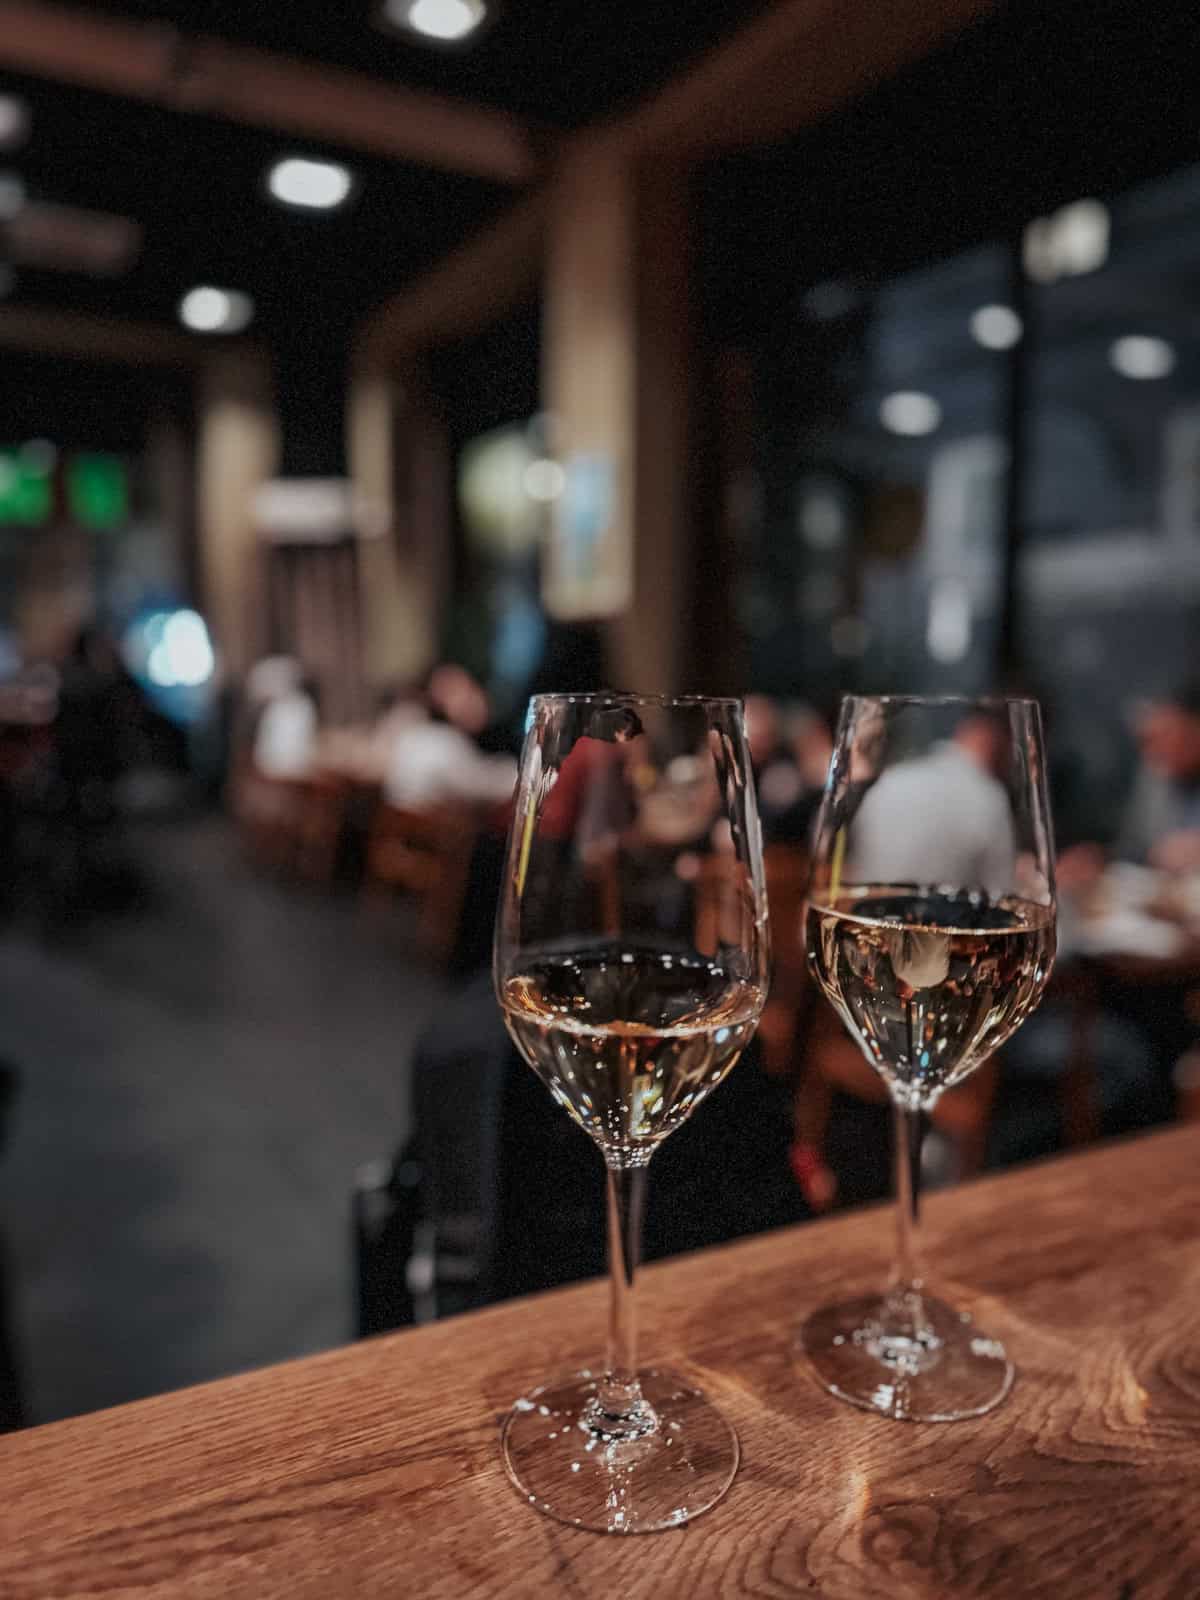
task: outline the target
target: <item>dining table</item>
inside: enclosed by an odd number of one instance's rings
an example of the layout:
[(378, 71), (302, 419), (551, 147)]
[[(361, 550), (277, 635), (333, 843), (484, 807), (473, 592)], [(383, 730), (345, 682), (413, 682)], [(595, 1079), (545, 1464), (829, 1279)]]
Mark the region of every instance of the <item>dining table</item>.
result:
[(603, 1342), (606, 1286), (593, 1281), (11, 1435), (0, 1441), (0, 1595), (9, 1600), (84, 1597), (359, 1600), (516, 1600), (520, 1597), (806, 1596), (826, 1600), (925, 1600), (982, 1596), (1031, 1600), (1195, 1600), (1200, 1594), (1200, 1126), (1180, 1126), (978, 1179), (930, 1195), (923, 1209), (927, 1276), (1007, 1347), (1019, 1373), (1008, 1401), (986, 1416), (950, 1424), (914, 1424), (854, 1409), (819, 1388), (796, 1349), (796, 1328), (814, 1306), (884, 1281), (893, 1240), (890, 1210), (866, 1208), (652, 1265), (641, 1273), (641, 1341), (646, 1364), (682, 1368), (721, 1406), (741, 1437), (742, 1465), (725, 1500), (690, 1525), (632, 1538), (586, 1532), (555, 1522), (521, 1499), (504, 1476), (499, 1426), (513, 1399), (546, 1375), (596, 1362)]

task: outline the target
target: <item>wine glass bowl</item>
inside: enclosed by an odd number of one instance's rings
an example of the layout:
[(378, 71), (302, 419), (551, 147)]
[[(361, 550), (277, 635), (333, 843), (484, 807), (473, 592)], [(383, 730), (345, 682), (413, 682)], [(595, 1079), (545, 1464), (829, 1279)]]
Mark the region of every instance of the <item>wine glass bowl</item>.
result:
[(502, 1015), (518, 1050), (563, 1109), (598, 1145), (607, 1170), (611, 1305), (608, 1353), (603, 1363), (541, 1386), (518, 1401), (503, 1427), (504, 1459), (513, 1484), (538, 1508), (566, 1522), (607, 1532), (636, 1532), (677, 1525), (716, 1503), (732, 1479), (738, 1460), (737, 1438), (718, 1410), (683, 1377), (637, 1366), (633, 1295), (646, 1171), (655, 1150), (724, 1079), (753, 1035), (766, 996), (767, 930), (760, 829), (738, 701), (603, 694), (537, 697), (531, 704), (497, 920), (493, 974)]
[(816, 831), (806, 930), (810, 969), (894, 1103), (898, 1230), (896, 1269), (888, 1292), (817, 1311), (803, 1326), (801, 1342), (817, 1378), (842, 1399), (911, 1420), (953, 1420), (986, 1412), (1006, 1397), (1014, 1372), (1003, 1347), (927, 1291), (917, 1249), (920, 1145), (924, 1118), (945, 1090), (963, 1081), (1008, 1039), (1040, 1001), (1056, 954), (1053, 847), (1039, 711), (1034, 701), (850, 697), (844, 702)]

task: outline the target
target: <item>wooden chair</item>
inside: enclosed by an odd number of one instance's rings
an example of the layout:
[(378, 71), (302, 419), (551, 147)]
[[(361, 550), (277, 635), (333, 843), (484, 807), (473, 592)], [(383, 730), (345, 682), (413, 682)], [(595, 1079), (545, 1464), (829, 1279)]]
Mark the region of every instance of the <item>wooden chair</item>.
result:
[(291, 847), (292, 863), (300, 876), (313, 883), (330, 884), (336, 875), (343, 837), (351, 785), (347, 779), (337, 774), (325, 773), (300, 781), (300, 792), (294, 820)]
[(300, 781), (267, 776), (247, 763), (234, 776), (230, 785), (230, 803), (246, 853), (259, 865), (277, 871), (289, 871), (294, 865), (304, 802), (304, 787)]
[(268, 776), (247, 763), (235, 775), (230, 786), (231, 806), (247, 853), (261, 866), (288, 875), (297, 875), (313, 883), (329, 884), (336, 874), (350, 786), (346, 779), (329, 773), (294, 779)]
[(772, 944), (772, 976), (771, 989), (759, 1029), (767, 1071), (784, 1078), (795, 1073), (796, 1049), (806, 1009), (812, 997), (806, 959), (804, 916), (810, 863), (805, 852), (793, 846), (771, 845), (764, 850), (764, 867), (770, 912)]
[[(809, 866), (804, 852), (791, 846), (769, 846), (764, 853), (764, 869), (770, 913), (772, 944), (772, 977), (769, 995), (758, 1030), (767, 1072), (784, 1078), (794, 1071), (800, 1018), (807, 999), (807, 978), (804, 945), (803, 912)], [(721, 928), (724, 918), (739, 919), (743, 911), (733, 897), (742, 892), (736, 877), (740, 869), (730, 855), (712, 854), (701, 858), (697, 871), (695, 933), (697, 949), (707, 953), (715, 952), (723, 936), (731, 940), (737, 936), (737, 927)]]
[[(888, 1097), (883, 1085), (828, 1003), (822, 1002), (813, 1008), (804, 1045), (804, 1070), (796, 1096), (795, 1118), (798, 1144), (807, 1152), (807, 1168), (818, 1175), (813, 1186), (832, 1203), (834, 1188), (823, 1165), (824, 1142), (834, 1094), (837, 1090), (867, 1101), (882, 1102)], [(1100, 998), (1095, 974), (1086, 967), (1071, 965), (1054, 974), (1048, 994), (1070, 1006), (1070, 1028), (1067, 1055), (1058, 1085), (1064, 1142), (1069, 1148), (1084, 1145), (1100, 1137), (1100, 1112), (1094, 1043)], [(1000, 1060), (997, 1055), (941, 1097), (932, 1115), (932, 1124), (954, 1142), (959, 1174), (965, 1177), (980, 1172), (985, 1158), (988, 1134), (999, 1080)]]
[(412, 811), (381, 803), (374, 814), (367, 840), (364, 893), (370, 897), (397, 892), (413, 896), (418, 901), (420, 934), (423, 944), (438, 963), (446, 962), (453, 949), (468, 879), (471, 857), (478, 830), (475, 814), (460, 808), (448, 807), (435, 812)]
[[(883, 1103), (889, 1098), (883, 1083), (847, 1033), (839, 1017), (823, 998), (814, 997), (804, 1038), (802, 1068), (794, 1105), (798, 1174), (814, 1209), (827, 1209), (836, 1199), (836, 1182), (823, 1157), (834, 1094), (840, 1092), (868, 1102)], [(951, 1139), (957, 1152), (959, 1175), (970, 1176), (982, 1168), (999, 1072), (994, 1059), (975, 1071), (964, 1083), (944, 1093), (932, 1114), (932, 1124)]]

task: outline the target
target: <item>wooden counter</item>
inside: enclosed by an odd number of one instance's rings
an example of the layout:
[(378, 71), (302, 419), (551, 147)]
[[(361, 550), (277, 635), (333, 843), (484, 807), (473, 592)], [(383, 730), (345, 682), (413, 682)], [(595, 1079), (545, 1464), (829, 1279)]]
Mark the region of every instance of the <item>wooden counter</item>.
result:
[(507, 1485), (497, 1450), (498, 1419), (529, 1380), (596, 1357), (604, 1327), (604, 1287), (577, 1288), (0, 1440), (0, 1597), (253, 1597), (257, 1600), (562, 1596), (818, 1596), (828, 1600), (989, 1595), (1011, 1600), (1195, 1600), (1200, 1594), (1200, 1130), (1188, 1127), (981, 1181), (930, 1202), (931, 1255), (988, 1329), (1005, 1339), (1021, 1370), (1009, 1404), (981, 1420), (942, 1426), (893, 1423), (838, 1404), (791, 1364), (791, 1329), (813, 1304), (882, 1278), (891, 1239), (891, 1216), (874, 1209), (662, 1265), (643, 1274), (645, 1357), (689, 1364), (736, 1424), (743, 1444), (743, 1466), (726, 1501), (687, 1528), (629, 1539), (571, 1531), (533, 1512)]

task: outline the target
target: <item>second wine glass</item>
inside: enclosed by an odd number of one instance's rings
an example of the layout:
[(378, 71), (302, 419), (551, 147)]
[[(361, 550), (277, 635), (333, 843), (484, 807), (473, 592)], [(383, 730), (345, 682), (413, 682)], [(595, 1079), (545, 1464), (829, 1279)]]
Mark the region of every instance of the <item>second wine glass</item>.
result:
[(975, 1329), (969, 1317), (929, 1294), (918, 1247), (920, 1157), (924, 1119), (945, 1091), (960, 1083), (1003, 1044), (1038, 1004), (1056, 954), (1053, 846), (1039, 709), (1033, 701), (849, 697), (843, 702), (831, 767), (817, 823), (807, 921), (808, 960), (816, 979), (889, 1092), (894, 1109), (898, 1233), (896, 1263), (889, 1290), (816, 1311), (802, 1329), (802, 1345), (818, 1378), (832, 1393), (861, 1407), (912, 1420), (947, 1421), (982, 1414), (1005, 1399), (1014, 1375), (1004, 1346)]
[(652, 1154), (729, 1072), (755, 1031), (766, 993), (767, 933), (760, 832), (739, 701), (604, 695), (538, 697), (531, 703), (496, 931), (495, 982), (505, 1022), (518, 1049), (562, 1108), (591, 1136), (606, 1161), (611, 1292), (608, 1349), (602, 1364), (543, 1384), (518, 1400), (503, 1429), (504, 1460), (512, 1482), (538, 1509), (574, 1525), (623, 1534), (678, 1525), (713, 1505), (726, 1491), (738, 1464), (737, 1436), (715, 1407), (683, 1376), (638, 1365), (634, 1293), (645, 1179)]

